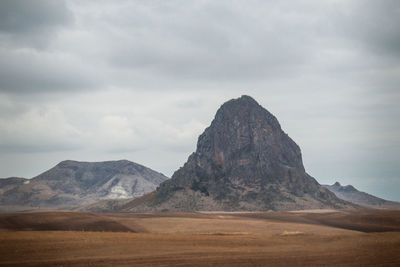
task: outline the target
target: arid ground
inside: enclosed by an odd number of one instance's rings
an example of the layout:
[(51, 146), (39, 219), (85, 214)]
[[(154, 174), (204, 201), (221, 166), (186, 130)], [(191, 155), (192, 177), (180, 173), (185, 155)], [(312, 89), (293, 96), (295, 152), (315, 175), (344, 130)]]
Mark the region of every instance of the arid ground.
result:
[(356, 212), (318, 211), (296, 212), (230, 213), (147, 213), (143, 214), (121, 213), (98, 214), (71, 212), (40, 212), (5, 214), (0, 214), (0, 265), (17, 266), (25, 265), (32, 266), (54, 265), (61, 266), (118, 266), (122, 265), (181, 266), (277, 266), (322, 265), (351, 266), (364, 265), (400, 266), (400, 211), (384, 211), (366, 210)]

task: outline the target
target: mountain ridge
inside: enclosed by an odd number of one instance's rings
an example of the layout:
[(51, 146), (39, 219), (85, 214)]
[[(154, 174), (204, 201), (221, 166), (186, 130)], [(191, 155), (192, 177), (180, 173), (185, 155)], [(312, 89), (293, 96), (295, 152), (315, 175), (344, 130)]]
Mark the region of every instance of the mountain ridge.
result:
[(83, 162), (71, 160), (63, 160), (52, 168), (30, 179), (20, 178), (8, 178), (0, 180), (0, 206), (17, 206), (33, 208), (41, 207), (56, 208), (69, 208), (94, 202), (103, 199), (122, 199), (138, 197), (154, 190), (157, 185), (169, 178), (162, 174), (152, 170), (142, 165), (126, 160), (95, 162)]
[(400, 202), (391, 201), (380, 198), (372, 195), (368, 193), (357, 190), (354, 186), (350, 185), (343, 186), (338, 182), (336, 182), (332, 185), (321, 185), (326, 188), (335, 194), (338, 198), (363, 206), (371, 208), (382, 209), (400, 209)]

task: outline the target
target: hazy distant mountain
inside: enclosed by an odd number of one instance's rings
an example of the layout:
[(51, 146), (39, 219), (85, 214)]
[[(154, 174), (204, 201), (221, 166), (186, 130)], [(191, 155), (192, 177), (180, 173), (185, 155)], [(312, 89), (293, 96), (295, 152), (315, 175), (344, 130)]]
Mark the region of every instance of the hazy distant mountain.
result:
[(248, 96), (243, 96), (237, 99), (230, 100), (221, 106), (211, 124), (198, 139), (197, 149), (188, 159), (184, 166), (175, 172), (171, 179), (162, 183), (155, 192), (124, 204), (120, 209), (128, 211), (164, 210), (177, 211), (220, 210), (230, 211), (241, 210), (249, 211), (262, 210), (284, 210), (330, 208), (342, 208), (351, 204), (338, 198), (328, 190), (323, 187), (312, 177), (306, 173), (303, 166), (300, 148), (282, 129), (277, 119), (252, 98)]
[(55, 207), (53, 208), (69, 207), (91, 203), (103, 199), (122, 199), (138, 197), (154, 190), (162, 182), (169, 178), (144, 166), (125, 160), (101, 162), (81, 162), (68, 160), (61, 162), (51, 169), (31, 179), (17, 178), (0, 179), (0, 206), (17, 207)]
[(337, 182), (332, 185), (322, 185), (326, 188), (332, 192), (338, 197), (342, 199), (356, 204), (374, 208), (387, 209), (400, 209), (400, 202), (388, 201), (374, 196), (364, 192), (359, 191), (351, 185), (343, 186), (338, 182)]

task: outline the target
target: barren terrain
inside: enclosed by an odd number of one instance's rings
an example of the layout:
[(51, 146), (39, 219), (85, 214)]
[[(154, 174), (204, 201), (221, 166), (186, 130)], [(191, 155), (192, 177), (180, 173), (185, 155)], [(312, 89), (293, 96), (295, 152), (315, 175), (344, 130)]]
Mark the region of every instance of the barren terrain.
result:
[(375, 265), (400, 266), (400, 211), (383, 211), (367, 210), (357, 212), (339, 212), (333, 211), (317, 212), (311, 211), (305, 212), (221, 213), (143, 213), (139, 214), (125, 213), (96, 214), (72, 212), (47, 212), (0, 214), (0, 265), (24, 265), (35, 266), (52, 265), (65, 266), (76, 265), (80, 266), (141, 265), (164, 266), (177, 265), (214, 266), (243, 266), (332, 265)]

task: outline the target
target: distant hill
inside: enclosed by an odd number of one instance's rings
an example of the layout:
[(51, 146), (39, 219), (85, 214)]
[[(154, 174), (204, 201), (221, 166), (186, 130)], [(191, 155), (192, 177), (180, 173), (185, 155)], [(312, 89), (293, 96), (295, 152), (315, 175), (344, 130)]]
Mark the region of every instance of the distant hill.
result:
[(383, 199), (364, 192), (359, 191), (351, 185), (343, 186), (338, 182), (337, 182), (332, 185), (322, 185), (326, 188), (332, 192), (338, 197), (342, 199), (356, 204), (374, 208), (383, 209), (400, 209), (400, 202), (388, 201)]
[(152, 193), (119, 206), (119, 210), (126, 211), (248, 211), (273, 210), (289, 210), (351, 207), (351, 204), (338, 198), (328, 190), (323, 187), (312, 177), (305, 172), (299, 146), (284, 132), (275, 116), (261, 106), (251, 96), (243, 96), (224, 103), (218, 110), (212, 123), (199, 137), (196, 151), (190, 155), (184, 166), (175, 172), (170, 180), (164, 182)]
[(136, 198), (152, 191), (162, 182), (168, 179), (166, 176), (141, 165), (126, 160), (99, 162), (81, 162), (68, 160), (61, 162), (49, 170), (31, 179), (18, 178), (14, 177), (5, 179), (0, 179), (0, 209), (35, 208), (39, 207), (52, 208), (67, 208), (92, 203), (104, 199), (119, 199)]

